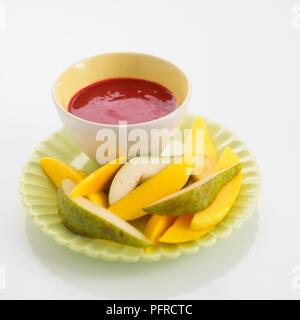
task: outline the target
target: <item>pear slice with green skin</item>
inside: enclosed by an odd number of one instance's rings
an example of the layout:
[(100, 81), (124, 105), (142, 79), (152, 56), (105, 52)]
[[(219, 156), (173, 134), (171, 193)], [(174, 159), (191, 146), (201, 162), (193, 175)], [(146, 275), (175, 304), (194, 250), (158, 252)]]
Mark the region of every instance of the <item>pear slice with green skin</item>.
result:
[(130, 246), (146, 248), (152, 246), (151, 241), (144, 236), (141, 232), (122, 219), (112, 213), (106, 209), (97, 205), (83, 197), (72, 198), (71, 195), (76, 184), (70, 179), (64, 179), (57, 195), (59, 214), (64, 225), (73, 232), (80, 235), (91, 238), (95, 238), (109, 240)]
[(241, 164), (237, 164), (212, 175), (191, 185), (158, 201), (143, 209), (145, 211), (152, 214), (159, 215), (181, 216), (195, 213), (205, 209), (214, 201), (221, 189), (237, 175), (241, 170)]

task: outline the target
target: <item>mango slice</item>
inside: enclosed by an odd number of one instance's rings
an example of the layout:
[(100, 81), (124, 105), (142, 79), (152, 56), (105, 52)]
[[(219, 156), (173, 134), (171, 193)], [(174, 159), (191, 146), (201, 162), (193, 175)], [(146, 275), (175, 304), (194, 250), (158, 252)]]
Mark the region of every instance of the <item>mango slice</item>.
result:
[(47, 157), (45, 157), (40, 160), (40, 164), (42, 168), (46, 174), (55, 185), (58, 189), (60, 187), (62, 182), (65, 178), (69, 178), (76, 183), (79, 183), (82, 179), (86, 177), (86, 174), (83, 172), (74, 168), (71, 166), (63, 162), (53, 158)]
[(76, 186), (72, 192), (72, 197), (77, 198), (75, 197), (85, 196), (102, 190), (108, 186), (111, 182), (114, 176), (121, 166), (122, 166), (125, 159), (124, 157), (119, 157), (121, 158), (116, 159), (101, 167), (92, 173), (84, 179), (78, 184)]
[(240, 160), (238, 156), (236, 154), (231, 148), (228, 147), (224, 149), (224, 150), (220, 157), (220, 158), (214, 170), (214, 172), (216, 172), (220, 171), (237, 164), (241, 161)]
[(154, 246), (158, 246), (158, 239), (164, 234), (167, 229), (171, 227), (172, 224), (176, 221), (176, 217), (168, 216), (159, 216), (153, 215), (148, 222), (144, 232), (145, 236), (149, 239), (150, 239)]
[(199, 117), (197, 117), (197, 127), (204, 130), (204, 165), (202, 173), (199, 175), (193, 175), (192, 177), (194, 181), (197, 181), (211, 174), (213, 171), (218, 161), (217, 152), (215, 145), (206, 125), (206, 124), (203, 118)]
[[(148, 222), (144, 232), (147, 237), (153, 242), (154, 246), (157, 246), (159, 242), (158, 240), (166, 231), (176, 221), (176, 217), (168, 216), (161, 216), (153, 215)], [(196, 146), (197, 141), (196, 136), (197, 138), (197, 129), (202, 129), (203, 125), (203, 120), (201, 117), (197, 117), (194, 121), (192, 126), (192, 130), (190, 135), (185, 142), (185, 151), (187, 151), (187, 155), (185, 155), (185, 160), (193, 162), (194, 157), (197, 156), (197, 144)]]
[(214, 227), (207, 228), (202, 230), (194, 230), (190, 229), (190, 227), (191, 221), (193, 217), (192, 215), (187, 215), (189, 216), (183, 216), (178, 218), (174, 224), (164, 233), (162, 237), (159, 238), (159, 242), (164, 243), (172, 244), (183, 243), (191, 241), (196, 240), (210, 232)]
[[(192, 220), (191, 224), (191, 228), (195, 230), (201, 230), (215, 225), (224, 219), (232, 207), (239, 193), (242, 183), (243, 176), (241, 171), (235, 178), (222, 188), (218, 195), (214, 201), (211, 206), (204, 210), (195, 214)], [(221, 156), (218, 164), (215, 170), (216, 172), (227, 168), (228, 167), (239, 163), (239, 159), (232, 149), (226, 148)]]

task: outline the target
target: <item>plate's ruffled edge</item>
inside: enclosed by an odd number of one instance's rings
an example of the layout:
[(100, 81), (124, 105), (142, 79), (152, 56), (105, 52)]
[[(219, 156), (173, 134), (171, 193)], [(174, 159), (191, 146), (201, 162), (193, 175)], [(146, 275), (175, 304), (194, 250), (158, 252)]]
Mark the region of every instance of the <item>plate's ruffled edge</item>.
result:
[[(169, 259), (174, 259), (184, 254), (190, 255), (195, 253), (202, 247), (209, 247), (215, 244), (217, 240), (229, 237), (233, 230), (241, 227), (246, 219), (250, 217), (257, 205), (261, 187), (261, 177), (259, 168), (254, 156), (244, 143), (231, 132), (222, 126), (207, 120), (208, 127), (216, 143), (219, 152), (227, 146), (232, 147), (239, 156), (243, 165), (244, 179), (240, 195), (236, 203), (227, 216), (216, 228), (207, 235), (199, 240), (187, 243), (175, 245), (163, 245), (156, 249), (150, 253), (146, 253), (141, 249), (132, 248), (124, 245), (115, 244), (109, 241), (88, 239), (76, 235), (64, 228), (57, 214), (57, 209), (53, 204), (53, 196), (45, 197), (40, 194), (40, 197), (30, 193), (26, 188), (29, 184), (33, 187), (47, 189), (53, 193), (54, 188), (39, 167), (38, 159), (43, 156), (50, 155), (54, 156), (62, 160), (71, 162), (74, 155), (78, 150), (67, 135), (65, 129), (62, 129), (52, 135), (38, 146), (23, 169), (20, 181), (20, 193), (22, 197), (22, 202), (27, 212), (32, 218), (35, 225), (41, 229), (43, 233), (53, 239), (59, 244), (64, 246), (75, 252), (84, 254), (94, 258), (100, 258), (109, 261), (135, 262), (140, 261), (152, 262), (161, 260), (162, 258)], [(29, 183), (28, 176), (35, 177), (39, 180), (44, 180), (42, 185)], [(44, 211), (43, 217), (47, 217), (46, 221), (40, 220), (40, 211), (42, 207)], [(56, 143), (56, 138), (60, 139), (59, 146), (53, 145), (53, 139)], [(69, 152), (74, 153), (69, 158)], [(37, 198), (32, 203), (32, 197)], [(63, 232), (65, 237), (61, 237)], [(63, 158), (60, 153), (64, 154)], [(50, 148), (51, 153), (47, 148)], [(49, 230), (49, 225), (52, 226)]]

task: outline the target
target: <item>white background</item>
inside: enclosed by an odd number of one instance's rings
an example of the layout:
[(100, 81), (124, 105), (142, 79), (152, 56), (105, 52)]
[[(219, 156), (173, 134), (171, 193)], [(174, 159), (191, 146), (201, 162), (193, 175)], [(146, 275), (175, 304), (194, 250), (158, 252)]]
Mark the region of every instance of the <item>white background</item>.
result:
[[(300, 298), (300, 291), (292, 269), (300, 263), (299, 152), (300, 82), (300, 1), (280, 0), (217, 0), (152, 0), (70, 1), (0, 0), (0, 95), (0, 265), (6, 269), (6, 290), (0, 290), (0, 299), (17, 298), (133, 299), (146, 298), (208, 299), (213, 298)], [(220, 242), (213, 248), (202, 250), (197, 255), (159, 263), (127, 265), (94, 260), (68, 251), (43, 235), (25, 215), (18, 192), (18, 180), (22, 167), (37, 144), (61, 126), (51, 99), (51, 87), (59, 73), (68, 65), (87, 56), (109, 51), (137, 51), (159, 55), (179, 65), (190, 75), (193, 87), (191, 110), (221, 123), (239, 135), (253, 151), (260, 165), (263, 177), (263, 190), (258, 212), (228, 239)]]

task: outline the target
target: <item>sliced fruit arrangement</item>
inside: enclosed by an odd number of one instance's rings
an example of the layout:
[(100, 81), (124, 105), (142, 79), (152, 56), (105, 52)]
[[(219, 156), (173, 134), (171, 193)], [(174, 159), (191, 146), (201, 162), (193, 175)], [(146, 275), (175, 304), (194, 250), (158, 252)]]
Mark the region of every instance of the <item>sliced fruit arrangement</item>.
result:
[[(176, 244), (196, 240), (210, 232), (219, 223), (224, 219), (234, 204), (239, 193), (243, 179), (240, 162), (237, 156), (230, 148), (226, 148), (219, 159), (213, 140), (203, 119), (199, 117), (194, 121), (190, 135), (184, 145), (185, 154), (175, 159), (160, 157), (137, 157), (127, 161), (122, 157), (110, 162), (88, 175), (88, 174), (58, 160), (50, 158), (41, 158), (40, 164), (47, 175), (58, 189), (57, 194), (59, 214), (65, 226), (73, 232), (82, 236), (113, 241), (126, 245), (144, 248), (154, 247), (162, 243)], [(128, 222), (146, 215), (150, 216), (144, 230), (144, 234)], [(195, 142), (198, 129), (203, 130), (204, 136), (204, 148), (198, 148)], [(198, 150), (204, 150), (204, 162), (200, 163), (201, 173), (199, 175), (199, 157)]]

